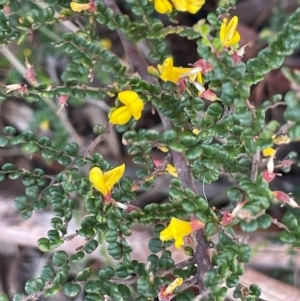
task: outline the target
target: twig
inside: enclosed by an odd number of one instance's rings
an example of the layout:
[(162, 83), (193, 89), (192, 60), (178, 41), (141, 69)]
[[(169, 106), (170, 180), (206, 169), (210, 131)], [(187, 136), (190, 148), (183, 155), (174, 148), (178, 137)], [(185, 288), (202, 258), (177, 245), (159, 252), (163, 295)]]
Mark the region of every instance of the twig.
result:
[[(57, 106), (49, 99), (45, 97), (40, 96), (47, 105), (53, 111), (60, 121), (64, 126), (71, 136), (72, 140), (78, 142), (76, 143), (81, 144), (81, 140), (74, 129), (68, 118), (64, 118), (62, 115), (58, 115), (56, 114), (57, 110)], [(10, 50), (6, 47), (2, 47), (1, 46), (0, 51), (6, 58), (17, 71), (23, 76), (26, 74), (26, 68)], [(33, 86), (37, 86), (39, 84), (37, 83), (32, 82), (32, 80), (27, 76), (25, 76), (26, 80)]]
[(250, 180), (251, 178), (252, 183), (255, 183), (257, 178), (258, 171), (260, 160), (260, 152), (261, 151), (257, 150), (256, 151), (252, 158), (252, 166), (250, 176)]
[(110, 133), (110, 131), (112, 126), (113, 125), (109, 124), (106, 126), (106, 130), (103, 134), (99, 134), (89, 145), (82, 153), (86, 155), (86, 154), (91, 153), (94, 149), (100, 142), (104, 140), (104, 136)]
[(279, 227), (279, 228), (283, 228), (284, 229), (288, 232), (291, 233), (291, 231), (283, 224), (277, 221), (279, 220), (276, 219), (272, 219), (272, 223)]
[(205, 287), (203, 281), (204, 276), (206, 272), (212, 269), (212, 265), (210, 261), (209, 256), (207, 249), (207, 242), (206, 244), (204, 229), (199, 229), (196, 233), (197, 246), (196, 247), (195, 257), (197, 265), (197, 281), (199, 289), (199, 293), (203, 293), (205, 291)]
[(282, 105), (286, 106), (286, 103), (283, 101), (279, 101), (281, 102), (277, 102), (266, 107), (265, 110), (266, 111), (270, 109), (273, 109), (277, 107), (278, 106)]

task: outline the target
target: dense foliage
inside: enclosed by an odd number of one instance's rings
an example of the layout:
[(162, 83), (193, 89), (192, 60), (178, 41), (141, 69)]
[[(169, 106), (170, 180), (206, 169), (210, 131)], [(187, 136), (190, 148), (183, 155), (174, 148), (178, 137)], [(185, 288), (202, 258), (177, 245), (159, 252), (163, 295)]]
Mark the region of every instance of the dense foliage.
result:
[[(15, 205), (24, 219), (30, 218), (34, 210), (51, 210), (53, 215), (47, 236), (40, 238), (37, 244), (41, 252), (53, 252), (52, 261), (42, 268), (38, 277), (27, 281), (25, 291), (16, 295), (13, 301), (34, 300), (41, 295), (52, 296), (61, 291), (69, 297), (75, 297), (83, 290), (85, 301), (100, 300), (169, 300), (175, 296), (177, 300), (224, 300), (228, 289), (234, 287), (234, 298), (245, 301), (256, 300), (261, 293), (256, 283), (245, 289), (239, 282), (239, 276), (243, 274), (243, 265), (250, 260), (251, 250), (247, 241), (236, 236), (236, 228), (248, 233), (267, 228), (273, 223), (281, 228), (279, 237), (281, 241), (294, 247), (300, 247), (299, 215), (292, 213), (300, 207), (288, 191), (271, 190), (268, 185), (278, 174), (280, 168), (286, 170), (297, 161), (294, 153), (277, 163), (276, 153), (280, 147), (300, 139), (300, 115), (299, 92), (291, 90), (285, 96), (276, 95), (256, 108), (249, 100), (252, 86), (263, 80), (270, 71), (280, 67), (287, 56), (292, 54), (300, 43), (300, 8), (287, 18), (278, 33), (258, 55), (244, 63), (242, 59), (248, 45), (239, 45), (241, 38), (238, 28), (238, 16), (229, 16), (236, 1), (220, 1), (220, 7), (192, 27), (177, 23), (178, 12), (188, 12), (194, 14), (200, 10), (205, 1), (132, 0), (120, 1), (109, 0), (95, 1), (1, 1), (0, 24), (0, 38), (3, 54), (25, 79), (13, 72), (0, 94), (1, 101), (12, 95), (23, 98), (40, 106), (36, 123), (53, 128), (54, 136), (50, 138), (35, 135), (34, 131), (19, 132), (13, 126), (6, 126), (0, 137), (0, 148), (20, 148), (23, 152), (41, 156), (47, 164), (55, 161), (63, 167), (59, 173), (49, 175), (42, 167), (29, 170), (16, 168), (12, 163), (3, 164), (0, 171), (0, 180), (21, 180), (25, 188), (24, 193), (15, 199)], [(95, 137), (88, 146), (83, 146), (66, 117), (67, 105), (82, 106), (87, 97), (101, 102), (115, 100), (115, 104), (107, 114), (107, 121), (94, 125)], [(69, 58), (58, 82), (54, 82), (33, 57), (37, 54), (29, 39), (37, 32), (41, 34), (45, 52)], [(113, 129), (119, 133), (126, 152), (136, 166), (134, 178), (127, 173), (127, 163), (115, 164), (108, 162), (96, 148), (98, 144), (106, 140)], [(196, 41), (199, 58), (188, 66), (176, 66), (166, 39), (169, 34)], [(143, 263), (131, 255), (134, 248), (128, 241), (133, 225), (153, 228), (153, 239), (141, 242), (150, 254)], [(144, 207), (136, 206), (136, 196), (152, 189), (159, 177), (171, 177), (167, 200), (159, 204), (155, 199)], [(233, 186), (226, 191), (229, 204), (226, 208), (215, 208), (205, 196), (205, 186), (220, 179), (226, 178)], [(71, 267), (99, 250), (108, 258), (96, 275), (87, 267), (75, 275), (71, 273)], [(99, 25), (117, 33), (125, 53), (116, 54), (109, 39), (99, 37)], [(284, 215), (281, 221), (276, 221), (268, 211), (275, 199), (294, 209)], [(266, 122), (266, 112), (279, 103), (286, 105), (283, 121), (273, 120)], [(83, 244), (72, 254), (56, 249), (75, 237), (81, 235)], [(162, 130), (141, 126), (139, 122), (149, 110), (155, 120), (161, 119)], [(23, 46), (25, 58), (16, 58), (9, 48), (14, 43)], [(67, 226), (76, 215), (78, 230), (71, 234)], [(176, 247), (182, 254), (183, 261), (175, 262), (171, 254)], [(159, 159), (154, 157), (153, 150), (160, 153)], [(84, 211), (78, 216), (78, 208), (84, 206)], [(149, 51), (144, 53), (142, 45), (146, 45)], [(0, 300), (9, 300), (3, 294)]]

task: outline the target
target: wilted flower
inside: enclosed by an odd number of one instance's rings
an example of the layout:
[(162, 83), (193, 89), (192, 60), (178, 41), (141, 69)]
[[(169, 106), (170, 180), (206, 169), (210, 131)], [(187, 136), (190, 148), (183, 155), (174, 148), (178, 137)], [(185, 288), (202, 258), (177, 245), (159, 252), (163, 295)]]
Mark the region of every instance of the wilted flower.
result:
[(167, 241), (173, 239), (175, 240), (175, 247), (177, 248), (181, 248), (184, 244), (184, 237), (192, 233), (192, 232), (204, 227), (205, 224), (198, 220), (194, 220), (190, 222), (185, 221), (172, 217), (170, 223), (160, 234), (160, 239), (163, 241)]
[(292, 207), (294, 208), (298, 208), (300, 207), (296, 202), (293, 197), (281, 191), (273, 191), (273, 196), (279, 201), (283, 203), (287, 203), (288, 204)]
[(263, 170), (262, 172), (262, 176), (264, 180), (268, 183), (272, 181), (275, 177), (276, 176), (281, 176), (281, 174), (279, 173), (270, 172), (267, 170)]
[(226, 18), (224, 18), (221, 25), (220, 32), (220, 38), (222, 46), (227, 47), (231, 46), (239, 42), (240, 40), (240, 35), (236, 29), (238, 22), (238, 17), (236, 16), (234, 16), (229, 22), (227, 25), (228, 19)]
[(280, 135), (278, 136), (273, 138), (273, 143), (277, 145), (286, 144), (290, 143), (291, 141), (290, 137), (287, 135)]
[(279, 161), (279, 164), (275, 167), (280, 167), (287, 168), (291, 166), (291, 165), (295, 163), (295, 160), (291, 159), (287, 159), (287, 158), (281, 161)]
[(203, 59), (200, 59), (194, 63), (193, 66), (198, 67), (202, 68), (201, 69), (201, 73), (204, 75), (208, 74), (207, 73), (212, 71), (213, 70), (213, 66), (210, 63)]
[(24, 76), (27, 80), (33, 84), (36, 84), (37, 83), (36, 78), (36, 74), (33, 68), (33, 64), (32, 66), (28, 61), (27, 57), (26, 56), (25, 64), (26, 68), (26, 72), (25, 72)]
[(125, 170), (125, 164), (123, 164), (119, 166), (114, 168), (110, 171), (104, 172), (98, 167), (94, 167), (90, 170), (89, 175), (89, 180), (92, 184), (95, 189), (99, 191), (102, 195), (107, 196), (111, 191), (113, 187), (121, 178), (122, 177)]
[(64, 107), (67, 106), (68, 106), (67, 101), (69, 97), (69, 95), (61, 95), (57, 97), (59, 107), (59, 111), (58, 109), (57, 114), (59, 114)]
[(115, 109), (110, 113), (109, 119), (110, 123), (115, 124), (122, 125), (127, 123), (130, 119), (132, 117), (136, 120), (140, 119), (142, 110), (143, 110), (144, 106), (144, 104), (137, 93), (133, 91), (123, 91), (119, 93), (118, 92), (118, 96), (119, 100), (125, 105)]
[(27, 85), (25, 84), (13, 84), (9, 85), (3, 85), (5, 88), (6, 89), (5, 94), (7, 94), (13, 91), (17, 91), (22, 94), (27, 92)]
[(183, 278), (176, 278), (173, 282), (166, 287), (162, 286), (160, 289), (159, 294), (158, 292), (158, 297), (160, 301), (169, 301), (173, 296), (173, 292), (177, 287), (181, 286), (183, 282)]

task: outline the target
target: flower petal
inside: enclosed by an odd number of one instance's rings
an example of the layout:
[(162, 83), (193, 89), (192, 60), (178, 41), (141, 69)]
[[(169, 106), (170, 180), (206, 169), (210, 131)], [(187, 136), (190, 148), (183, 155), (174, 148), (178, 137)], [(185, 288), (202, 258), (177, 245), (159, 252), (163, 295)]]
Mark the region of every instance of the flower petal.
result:
[(176, 218), (172, 217), (170, 223), (167, 228), (164, 229), (160, 234), (160, 239), (163, 241), (174, 239), (175, 239), (175, 247), (177, 248), (181, 248), (184, 243), (184, 238), (185, 236), (190, 234), (192, 231), (191, 223), (189, 222), (183, 221)]
[(141, 117), (142, 113), (141, 113), (144, 107), (144, 104), (142, 100), (141, 99), (137, 99), (130, 105), (130, 109), (131, 113), (135, 120), (139, 120)]
[(106, 186), (105, 179), (104, 181), (104, 176), (102, 170), (98, 167), (94, 167), (90, 170), (89, 175), (89, 180), (92, 184), (94, 188), (100, 192), (101, 194), (106, 195), (109, 191)]
[(227, 25), (227, 18), (224, 18), (220, 29), (220, 39), (221, 43), (224, 47), (228, 47), (233, 45), (239, 42), (240, 38), (240, 35), (236, 29), (238, 22), (238, 17), (236, 16), (234, 16)]
[(191, 0), (187, 0), (187, 11), (193, 14), (197, 13), (202, 7), (204, 5), (205, 1), (206, 0), (197, 1)]
[(137, 99), (139, 98), (138, 94), (136, 92), (128, 90), (129, 91), (123, 91), (118, 93), (118, 97), (119, 99), (124, 105), (129, 106)]
[(125, 169), (125, 164), (123, 164), (121, 165), (116, 167), (109, 171), (104, 173), (104, 178), (105, 184), (108, 190), (111, 191), (114, 185), (120, 180), (124, 173)]
[(161, 14), (164, 14), (172, 12), (172, 7), (171, 3), (167, 0), (154, 0), (154, 7), (157, 12)]
[(115, 124), (122, 125), (127, 123), (130, 119), (132, 115), (130, 110), (131, 109), (126, 106), (122, 106), (122, 107), (116, 109), (110, 114), (109, 121), (110, 123)]
[(81, 11), (90, 9), (91, 5), (90, 3), (79, 3), (72, 1), (70, 4), (71, 9), (76, 12), (81, 12)]

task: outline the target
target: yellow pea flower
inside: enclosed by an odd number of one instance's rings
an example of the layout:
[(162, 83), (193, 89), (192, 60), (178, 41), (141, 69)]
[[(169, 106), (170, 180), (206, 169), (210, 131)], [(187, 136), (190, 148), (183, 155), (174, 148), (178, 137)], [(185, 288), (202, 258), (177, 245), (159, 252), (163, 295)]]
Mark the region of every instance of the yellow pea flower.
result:
[(228, 19), (226, 18), (224, 18), (220, 29), (220, 37), (221, 43), (224, 47), (228, 47), (233, 45), (239, 42), (240, 40), (240, 35), (238, 31), (236, 29), (238, 22), (238, 17), (236, 16), (234, 16), (229, 22), (227, 25)]
[(105, 172), (104, 172), (98, 167), (94, 167), (90, 170), (89, 175), (89, 180), (92, 184), (95, 189), (105, 196), (109, 194), (111, 191), (114, 185), (120, 180), (124, 173), (125, 169), (125, 164), (116, 167), (109, 171)]
[(159, 292), (158, 295), (159, 300), (171, 300), (173, 296), (173, 292), (177, 287), (181, 286), (183, 282), (183, 278), (179, 277), (180, 278), (177, 278), (171, 283), (166, 287), (162, 286), (161, 287)]
[(192, 230), (191, 222), (180, 220), (176, 218), (172, 217), (169, 226), (162, 231), (160, 233), (160, 240), (165, 241), (175, 239), (175, 247), (179, 249), (184, 245), (184, 237), (192, 233), (193, 228)]
[[(154, 5), (155, 10), (159, 13), (162, 14), (164, 14), (172, 12), (173, 7), (169, 0), (154, 0)], [(149, 1), (153, 1), (153, 0), (149, 0)]]
[(91, 8), (91, 3), (78, 3), (74, 1), (73, 0), (70, 4), (71, 9), (76, 12), (80, 12), (84, 10), (87, 10)]
[(166, 172), (174, 177), (178, 177), (178, 173), (177, 172), (176, 167), (172, 166), (174, 165), (168, 164), (167, 165), (166, 169), (165, 167), (165, 172)]
[(125, 105), (115, 109), (110, 113), (109, 120), (110, 123), (115, 124), (122, 125), (127, 123), (130, 119), (132, 117), (136, 120), (140, 119), (141, 115), (141, 113), (144, 107), (144, 103), (143, 102), (139, 97), (137, 93), (133, 91), (123, 91), (119, 93), (118, 92), (118, 96), (119, 100)]
[(170, 81), (176, 84), (177, 84), (181, 77), (187, 76), (193, 81), (197, 78), (199, 79), (198, 80), (202, 81), (201, 73), (199, 72), (200, 68), (196, 67), (192, 68), (174, 67), (173, 64), (173, 59), (169, 57), (170, 58), (166, 58), (162, 65), (158, 64), (157, 66), (160, 72), (160, 78), (165, 81)]
[(199, 220), (194, 219), (189, 222), (178, 219), (174, 217), (172, 217), (169, 225), (165, 229), (160, 232), (160, 240), (165, 241), (167, 241), (173, 239), (175, 240), (175, 247), (179, 249), (184, 245), (184, 237), (191, 234), (192, 232), (202, 228), (206, 225), (205, 224)]
[(205, 2), (205, 0), (172, 0), (173, 3), (177, 11), (181, 11), (184, 12), (186, 11), (191, 13), (194, 14), (199, 11), (204, 4)]
[(270, 147), (266, 148), (263, 150), (263, 156), (269, 156), (273, 157), (275, 155), (276, 151), (276, 150)]

